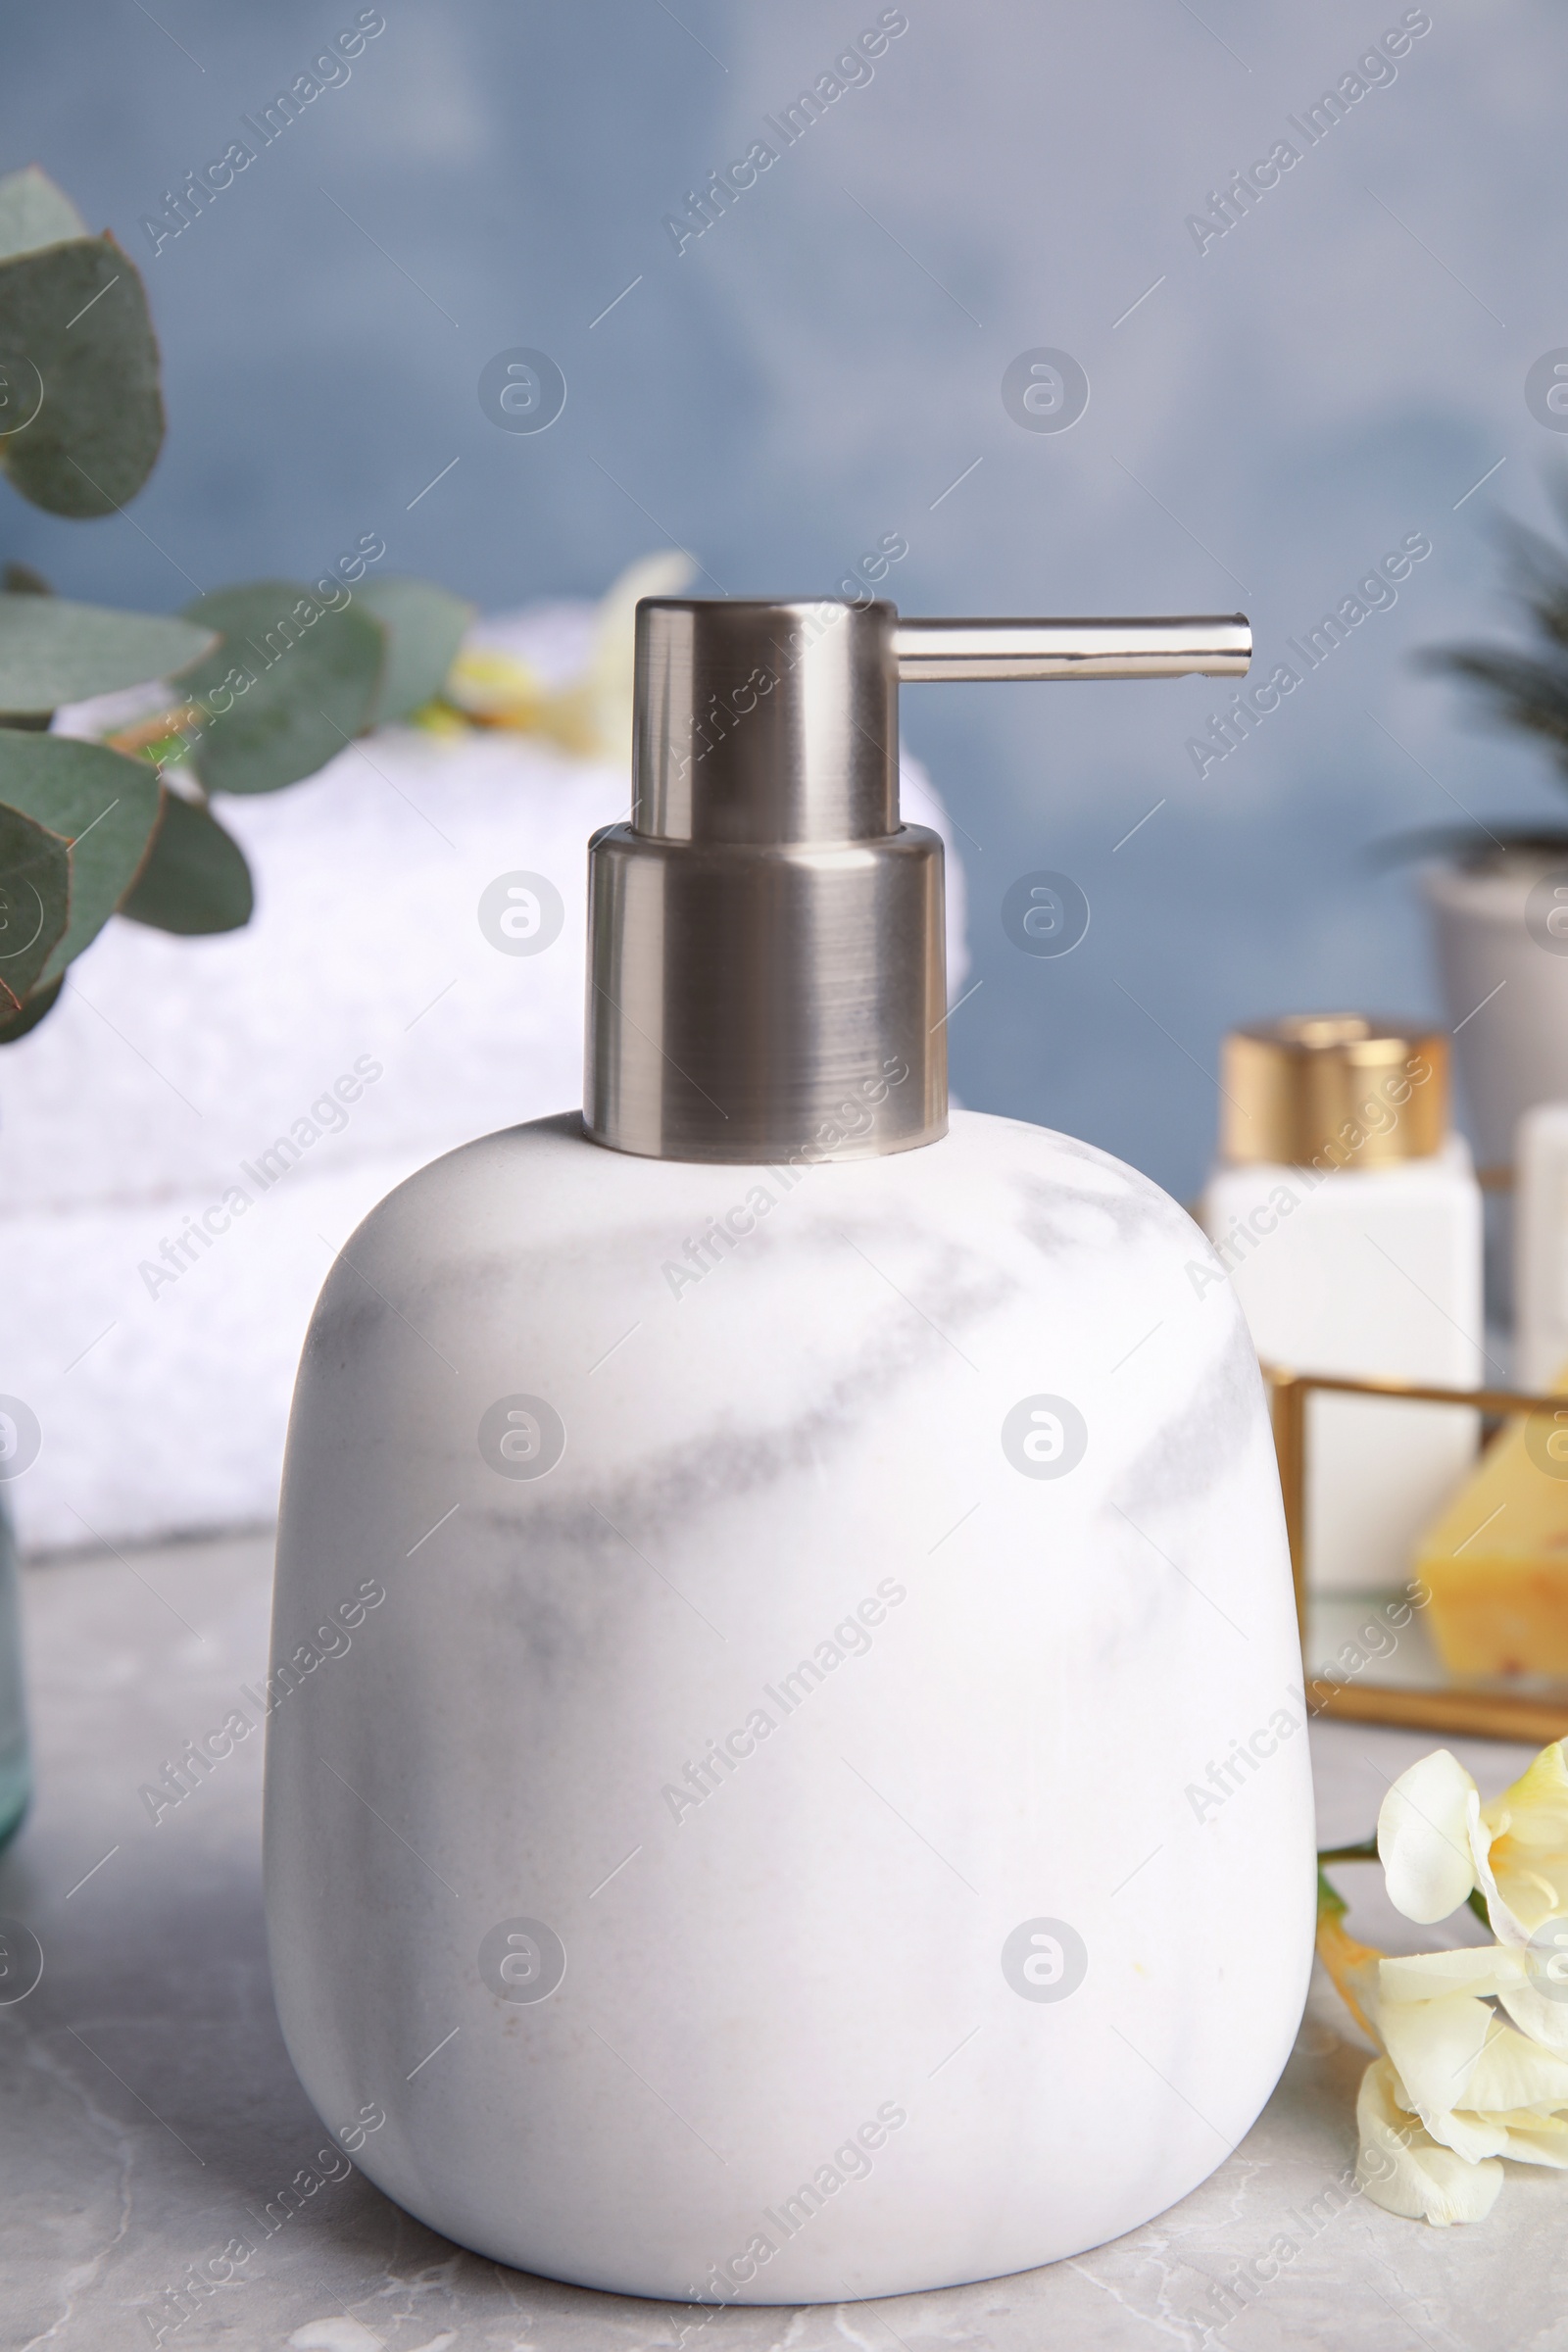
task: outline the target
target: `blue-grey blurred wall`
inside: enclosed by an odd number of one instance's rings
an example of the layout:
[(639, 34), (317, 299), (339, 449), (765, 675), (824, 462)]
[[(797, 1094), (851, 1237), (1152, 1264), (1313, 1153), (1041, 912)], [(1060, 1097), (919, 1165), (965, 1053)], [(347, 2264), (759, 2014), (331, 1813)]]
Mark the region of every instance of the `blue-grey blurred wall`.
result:
[[(159, 609), (238, 576), (313, 570), (368, 528), (385, 534), (393, 565), (430, 573), (492, 607), (601, 589), (628, 559), (675, 541), (695, 552), (712, 592), (827, 592), (884, 533), (908, 541), (884, 589), (910, 612), (1232, 611), (1252, 615), (1262, 671), (1409, 536), (1433, 550), (1226, 758), (1200, 764), (1187, 747), (1224, 701), (1208, 684), (907, 690), (904, 727), (967, 832), (977, 992), (953, 1018), (954, 1080), (965, 1102), (1078, 1131), (1188, 1191), (1212, 1136), (1216, 1040), (1229, 1022), (1302, 1004), (1435, 1010), (1435, 979), (1407, 878), (1371, 870), (1364, 845), (1397, 828), (1559, 805), (1548, 770), (1526, 751), (1467, 728), (1454, 693), (1412, 672), (1412, 647), (1508, 623), (1494, 540), (1499, 512), (1540, 518), (1561, 444), (1524, 398), (1531, 363), (1568, 340), (1561, 153), (1568, 33), (1559, 0), (1291, 0), (908, 1), (583, 0), (101, 0), (11, 17), (0, 169), (38, 159), (144, 269), (164, 345), (171, 435), (152, 485), (123, 519), (77, 525), (40, 515), (0, 488), (0, 543), (75, 594)], [(356, 23), (385, 25), (179, 235), (156, 228), (167, 198)], [(999, 917), (1007, 883), (1035, 867), (1074, 876), (1093, 907), (1088, 936), (1059, 960), (1019, 954)], [(497, 430), (476, 396), (485, 362), (519, 345), (549, 352), (567, 378), (566, 409), (545, 433)], [(1009, 362), (1040, 347), (1068, 352), (1089, 378), (1088, 411), (1063, 432), (1018, 422), (1001, 394)], [(860, 35), (907, 20), (792, 146), (766, 127)], [(782, 150), (704, 234), (677, 243), (665, 218), (761, 139)]]

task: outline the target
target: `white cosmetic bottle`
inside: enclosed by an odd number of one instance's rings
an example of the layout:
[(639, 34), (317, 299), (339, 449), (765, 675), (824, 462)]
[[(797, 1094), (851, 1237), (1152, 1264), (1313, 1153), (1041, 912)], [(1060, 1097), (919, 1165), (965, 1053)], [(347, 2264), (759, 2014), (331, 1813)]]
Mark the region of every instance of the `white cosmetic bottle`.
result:
[(1545, 1102), (1527, 1111), (1517, 1125), (1514, 1251), (1517, 1380), (1522, 1389), (1539, 1392), (1552, 1391), (1568, 1372), (1568, 1103)]
[[(1466, 1144), (1449, 1130), (1447, 1037), (1423, 1027), (1351, 1014), (1298, 1015), (1229, 1033), (1222, 1053), (1220, 1158), (1205, 1192), (1200, 1217), (1239, 1297), (1263, 1362), (1291, 1371), (1472, 1389), (1483, 1373), (1483, 1203)], [(1369, 1593), (1405, 1585), (1418, 1541), (1474, 1462), (1479, 1423), (1467, 1407), (1317, 1394), (1307, 1400), (1306, 1580), (1309, 1592)]]
[(581, 2284), (684, 2301), (798, 2304), (934, 2288), (1067, 2257), (1145, 2222), (1207, 2176), (1253, 2122), (1292, 2045), (1310, 1965), (1314, 1839), (1298, 1641), (1270, 1429), (1248, 1329), (1229, 1295), (1194, 1296), (1192, 1224), (1152, 1182), (1099, 1151), (1008, 1118), (947, 1113), (941, 843), (897, 814), (899, 677), (1238, 674), (1245, 622), (918, 623), (883, 605), (656, 602), (639, 607), (635, 820), (594, 838), (586, 1106), (456, 1151), (399, 1188), (346, 1245), (307, 1339), (290, 1431), (278, 1548), (267, 1795), (267, 1905), (278, 2016), (307, 2092), (372, 2180), (429, 2226), (495, 2260)]

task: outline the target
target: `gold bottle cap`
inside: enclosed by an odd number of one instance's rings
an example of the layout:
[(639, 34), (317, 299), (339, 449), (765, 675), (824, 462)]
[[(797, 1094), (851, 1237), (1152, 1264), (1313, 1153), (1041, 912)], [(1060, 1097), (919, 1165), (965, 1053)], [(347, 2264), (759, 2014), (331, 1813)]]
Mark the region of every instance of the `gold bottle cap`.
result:
[(1223, 1042), (1221, 1075), (1221, 1154), (1227, 1161), (1365, 1168), (1428, 1156), (1442, 1149), (1449, 1128), (1448, 1038), (1426, 1025), (1349, 1013), (1295, 1014), (1230, 1031)]

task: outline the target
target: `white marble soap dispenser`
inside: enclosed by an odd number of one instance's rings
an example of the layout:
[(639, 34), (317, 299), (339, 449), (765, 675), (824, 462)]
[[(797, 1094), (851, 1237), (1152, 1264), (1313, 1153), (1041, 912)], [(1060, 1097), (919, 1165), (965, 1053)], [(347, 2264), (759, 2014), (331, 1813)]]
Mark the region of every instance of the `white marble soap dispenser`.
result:
[(682, 2301), (798, 2304), (939, 2288), (1065, 2257), (1142, 2224), (1206, 2177), (1253, 2122), (1291, 2047), (1310, 1965), (1314, 1840), (1298, 1642), (1274, 1457), (1250, 1338), (1228, 1285), (1195, 1291), (1198, 1231), (1156, 1186), (1100, 1151), (1013, 1119), (947, 1112), (941, 843), (897, 810), (898, 679), (1240, 674), (1250, 644), (1245, 622), (910, 623), (886, 605), (652, 601), (639, 607), (635, 815), (593, 841), (586, 1108), (483, 1138), (396, 1190), (338, 1256), (308, 1337), (291, 1423), (279, 1536), (267, 1800), (267, 1901), (277, 2010), (310, 2098), (371, 2180), (423, 2222), (491, 2259), (580, 2284)]

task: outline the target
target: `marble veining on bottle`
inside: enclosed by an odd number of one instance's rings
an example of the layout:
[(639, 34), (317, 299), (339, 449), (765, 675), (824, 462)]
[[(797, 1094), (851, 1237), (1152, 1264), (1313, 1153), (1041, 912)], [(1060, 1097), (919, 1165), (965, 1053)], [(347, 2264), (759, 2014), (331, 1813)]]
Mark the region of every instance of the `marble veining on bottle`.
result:
[[(1206, 1246), (1157, 1189), (1101, 1153), (1022, 1124), (955, 1112), (949, 1138), (921, 1152), (794, 1173), (640, 1161), (595, 1149), (572, 1114), (468, 1146), (402, 1187), (349, 1243), (328, 1283), (301, 1370), (279, 1545), (275, 1657), (283, 1661), (366, 1576), (389, 1593), (342, 1662), (274, 1721), (269, 1762), (269, 1911), (281, 2019), (302, 2081), (332, 2129), (377, 2098), (390, 2119), (357, 2160), (389, 2194), (458, 2240), (516, 2266), (628, 2292), (787, 2302), (901, 2291), (1030, 2267), (1132, 2229), (1206, 2176), (1251, 2123), (1282, 2067), (1300, 2012), (1310, 1948), (1310, 1793), (1280, 1506), (1255, 1360), (1228, 1288), (1195, 1297), (1186, 1264)], [(494, 1398), (540, 1396), (562, 1416), (566, 1446), (545, 1477), (499, 1475), (474, 1437)], [(1008, 1410), (1035, 1395), (1067, 1396), (1089, 1432), (1081, 1462), (1057, 1479), (1021, 1474), (1001, 1442)], [(1034, 1919), (1067, 1923), (1088, 1954), (1082, 1983), (1061, 2000), (1021, 1996), (1002, 1965), (1006, 1937)], [(562, 1940), (565, 1974), (545, 1999), (515, 1999), (477, 1960), (485, 1936), (510, 1919), (541, 1921)], [(753, 1230), (672, 1296), (688, 1241), (760, 1187), (779, 1196)], [(1297, 1729), (1221, 1801), (1208, 1769), (1282, 1713)]]

